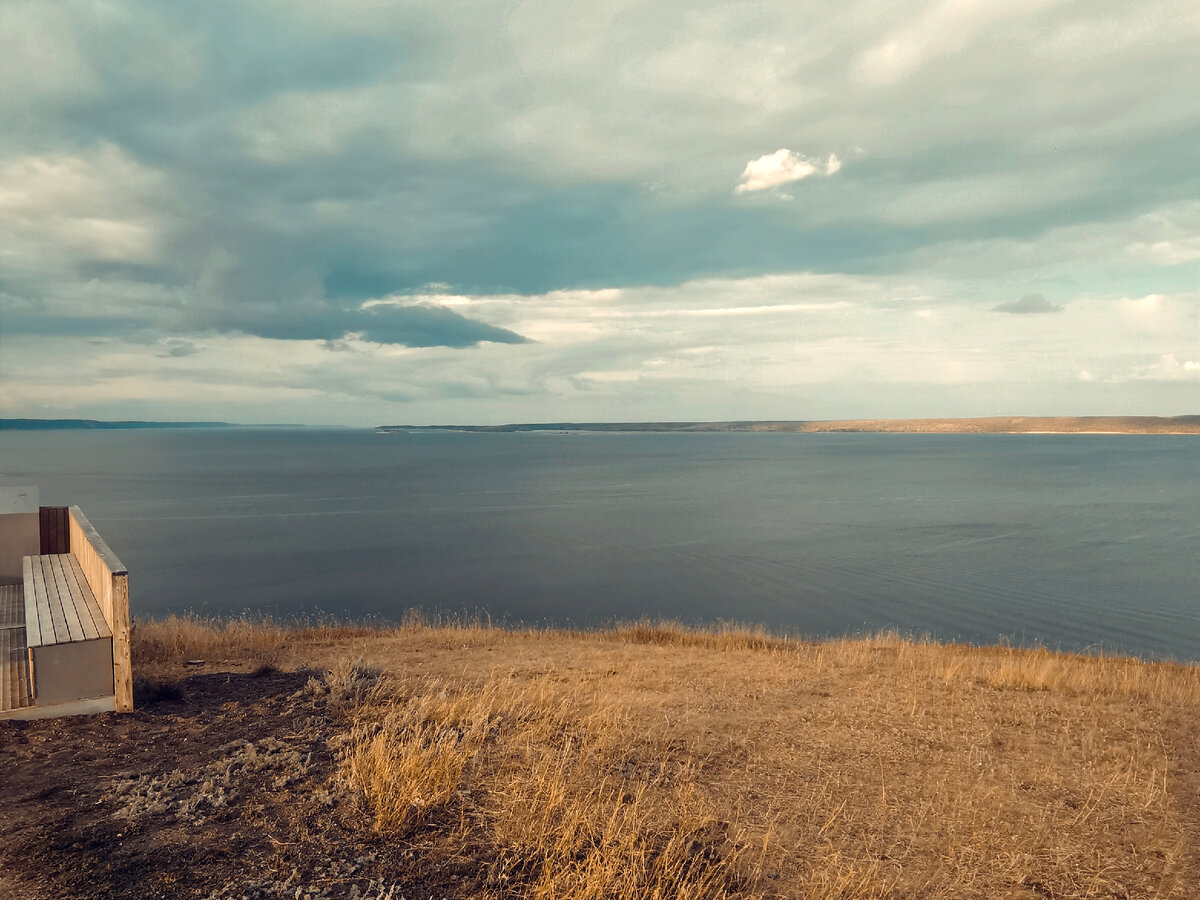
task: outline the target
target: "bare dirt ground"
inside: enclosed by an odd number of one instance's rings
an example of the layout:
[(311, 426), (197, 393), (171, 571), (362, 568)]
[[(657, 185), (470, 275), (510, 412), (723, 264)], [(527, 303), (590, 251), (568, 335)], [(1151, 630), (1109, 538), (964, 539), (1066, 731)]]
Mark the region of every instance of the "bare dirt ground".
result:
[(452, 884), (456, 868), (442, 859), (418, 859), (360, 823), (362, 816), (327, 797), (335, 759), (327, 741), (344, 724), (331, 718), (326, 703), (302, 692), (310, 672), (211, 673), (183, 676), (159, 699), (152, 683), (132, 715), (0, 723), (2, 817), (0, 821), (0, 897), (27, 900), (84, 898), (356, 896), (386, 896), (380, 884), (401, 885), (407, 897), (444, 896), (443, 883)]
[[(752, 635), (697, 634), (647, 626), (598, 635), (511, 633), (483, 628), (408, 628), (386, 633), (329, 629), (298, 635), (267, 627), (234, 631), (179, 624), (139, 627), (135, 713), (0, 724), (0, 898), (444, 898), (656, 896), (731, 897), (959, 898), (1200, 898), (1200, 668), (924, 644), (891, 639), (788, 645)], [(662, 871), (670, 853), (700, 861), (665, 877)], [(421, 779), (434, 770), (453, 775), (439, 795)]]

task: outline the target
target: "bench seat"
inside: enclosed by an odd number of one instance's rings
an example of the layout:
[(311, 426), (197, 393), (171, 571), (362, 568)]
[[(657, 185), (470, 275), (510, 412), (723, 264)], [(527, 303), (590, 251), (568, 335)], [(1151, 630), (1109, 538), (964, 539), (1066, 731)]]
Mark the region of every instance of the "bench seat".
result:
[(112, 637), (112, 633), (77, 560), (71, 553), (41, 555), (24, 558), (26, 644), (29, 648)]
[(29, 651), (34, 700), (38, 706), (112, 697), (114, 692), (112, 632), (76, 557), (71, 553), (23, 557), (25, 623), (25, 643)]

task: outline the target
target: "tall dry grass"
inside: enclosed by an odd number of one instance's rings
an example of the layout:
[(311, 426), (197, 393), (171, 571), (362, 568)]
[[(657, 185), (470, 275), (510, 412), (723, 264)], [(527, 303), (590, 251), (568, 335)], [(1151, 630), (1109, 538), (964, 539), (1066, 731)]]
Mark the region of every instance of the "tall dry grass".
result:
[(870, 660), (896, 667), (912, 676), (936, 675), (948, 683), (968, 682), (1000, 689), (1061, 694), (1142, 698), (1160, 703), (1200, 704), (1200, 665), (1099, 654), (1091, 655), (1053, 651), (1045, 648), (983, 647), (939, 643), (928, 639), (914, 639), (890, 631), (865, 638), (812, 643), (796, 648), (805, 655), (814, 655), (819, 666), (862, 666)]
[(463, 842), (475, 842), (477, 855), (488, 860), (488, 883), (497, 896), (520, 896), (538, 900), (637, 900), (644, 898), (721, 899), (757, 880), (754, 863), (728, 823), (718, 820), (691, 788), (687, 773), (635, 761), (630, 752), (637, 744), (629, 721), (615, 707), (544, 682), (515, 685), (506, 677), (467, 691), (434, 687), (368, 716), (374, 720), (354, 726), (342, 750), (341, 777), (380, 830), (402, 836), (442, 814)]
[(273, 663), (278, 661), (289, 646), (302, 645), (308, 647), (321, 644), (340, 643), (357, 638), (377, 637), (382, 632), (367, 626), (329, 622), (314, 625), (306, 623), (283, 624), (267, 617), (223, 619), (190, 615), (172, 615), (162, 620), (136, 620), (133, 625), (131, 640), (133, 666), (177, 663), (189, 660), (228, 662)]
[(253, 620), (247, 619), (222, 620), (173, 615), (163, 620), (135, 621), (131, 638), (133, 666), (198, 659), (215, 660), (243, 659), (265, 662), (273, 661), (287, 643), (289, 630), (268, 619)]

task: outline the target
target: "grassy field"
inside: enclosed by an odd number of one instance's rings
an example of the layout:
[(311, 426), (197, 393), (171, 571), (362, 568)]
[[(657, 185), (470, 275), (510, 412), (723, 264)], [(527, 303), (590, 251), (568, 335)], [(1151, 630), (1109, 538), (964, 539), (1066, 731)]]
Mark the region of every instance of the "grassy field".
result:
[(476, 625), (431, 626), (417, 621), (388, 632), (336, 626), (294, 632), (273, 625), (172, 619), (135, 628), (135, 670), (169, 681), (187, 660), (204, 660), (204, 670), (306, 667), (326, 673), (307, 685), (340, 715), (333, 781), (366, 830), (389, 836), (420, 856), (467, 861), (478, 877), (465, 880), (461, 897), (598, 898), (798, 897), (803, 898), (1200, 897), (1200, 667), (915, 641), (892, 636), (818, 643), (788, 641), (750, 630), (703, 631), (646, 623), (593, 633), (500, 630)]

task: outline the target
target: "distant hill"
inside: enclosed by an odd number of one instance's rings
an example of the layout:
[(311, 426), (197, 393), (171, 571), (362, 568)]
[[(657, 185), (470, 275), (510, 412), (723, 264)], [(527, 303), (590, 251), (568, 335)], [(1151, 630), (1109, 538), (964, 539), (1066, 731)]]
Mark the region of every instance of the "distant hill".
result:
[(540, 423), (487, 426), (475, 425), (412, 426), (398, 425), (378, 426), (376, 432), (389, 433), (431, 430), (483, 433), (506, 432), (682, 432), (871, 433), (1003, 434), (1040, 433), (1116, 433), (1139, 434), (1170, 433), (1200, 434), (1200, 414), (1171, 417), (1134, 416), (1054, 417), (1009, 417), (792, 421), (671, 422), (603, 423)]
[(0, 420), (0, 430), (122, 430), (168, 428), (228, 428), (237, 426), (223, 422), (168, 422), (146, 421), (110, 421), (83, 419), (34, 419), (13, 418)]

